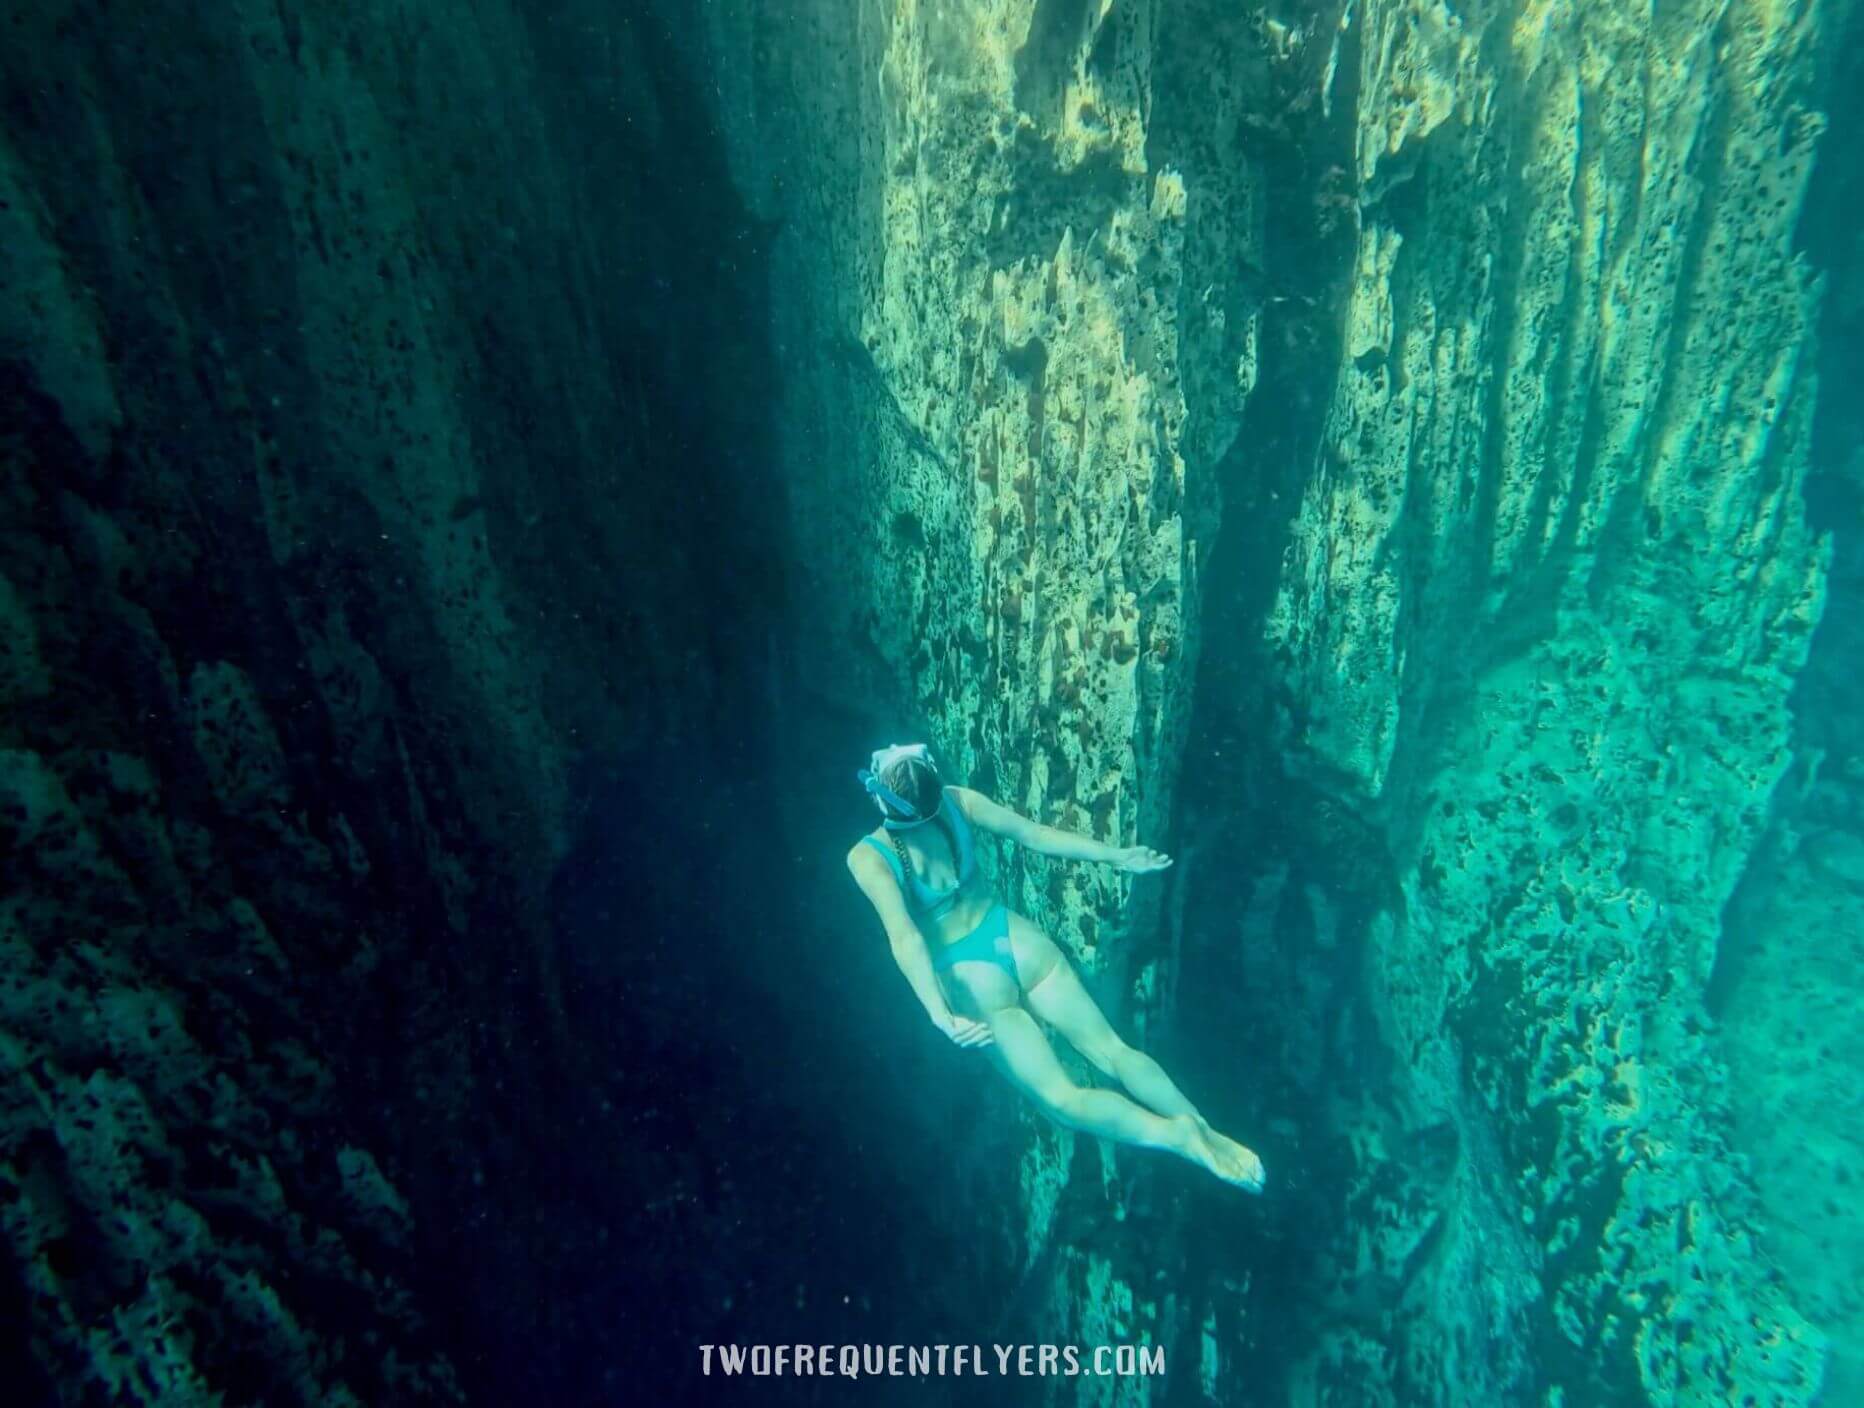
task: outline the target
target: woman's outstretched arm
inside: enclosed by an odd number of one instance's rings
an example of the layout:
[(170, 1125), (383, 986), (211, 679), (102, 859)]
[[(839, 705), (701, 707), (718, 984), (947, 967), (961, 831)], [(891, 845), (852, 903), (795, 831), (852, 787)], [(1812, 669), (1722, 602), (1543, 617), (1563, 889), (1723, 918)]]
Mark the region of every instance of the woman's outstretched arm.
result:
[(1036, 852), (1058, 858), (1103, 862), (1125, 870), (1139, 872), (1161, 869), (1171, 864), (1170, 856), (1147, 846), (1115, 847), (1087, 836), (1036, 822), (970, 788), (954, 786), (950, 790), (959, 797), (970, 820), (979, 827), (1004, 836)]
[(860, 888), (873, 905), (887, 932), (893, 957), (933, 1024), (960, 1046), (989, 1045), (994, 1039), (987, 1025), (953, 1014), (938, 981), (925, 937), (905, 907), (897, 884), (883, 862), (864, 853), (869, 849), (858, 845), (848, 856), (848, 866)]

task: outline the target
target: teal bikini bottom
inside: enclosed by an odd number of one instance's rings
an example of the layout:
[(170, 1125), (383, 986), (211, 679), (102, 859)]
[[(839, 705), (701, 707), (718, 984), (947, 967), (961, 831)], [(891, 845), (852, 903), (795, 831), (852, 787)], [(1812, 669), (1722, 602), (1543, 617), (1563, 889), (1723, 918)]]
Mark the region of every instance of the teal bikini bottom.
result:
[(1009, 913), (1004, 903), (995, 901), (980, 923), (962, 938), (951, 944), (933, 948), (933, 968), (942, 970), (958, 962), (970, 960), (992, 962), (998, 965), (1014, 983), (1019, 983), (1009, 936)]

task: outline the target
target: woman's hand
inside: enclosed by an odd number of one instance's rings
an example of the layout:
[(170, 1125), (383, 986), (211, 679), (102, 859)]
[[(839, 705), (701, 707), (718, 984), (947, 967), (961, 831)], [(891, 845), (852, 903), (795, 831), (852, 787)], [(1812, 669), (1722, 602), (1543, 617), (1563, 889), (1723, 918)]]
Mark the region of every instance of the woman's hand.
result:
[(949, 1014), (938, 1026), (953, 1042), (961, 1047), (979, 1047), (994, 1043), (994, 1035), (987, 1024), (953, 1014)]
[(1118, 869), (1134, 873), (1141, 873), (1163, 869), (1172, 864), (1172, 858), (1157, 850), (1146, 846), (1133, 846), (1116, 851), (1109, 863)]

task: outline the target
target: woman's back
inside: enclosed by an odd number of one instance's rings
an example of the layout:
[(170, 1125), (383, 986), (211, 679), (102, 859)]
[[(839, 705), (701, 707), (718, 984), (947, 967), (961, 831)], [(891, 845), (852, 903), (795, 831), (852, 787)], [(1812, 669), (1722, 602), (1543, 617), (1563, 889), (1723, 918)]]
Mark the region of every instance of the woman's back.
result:
[(951, 789), (945, 786), (943, 802), (930, 825), (938, 828), (949, 850), (954, 878), (946, 887), (936, 887), (922, 876), (923, 864), (903, 864), (898, 848), (900, 839), (895, 832), (887, 838), (897, 843), (892, 846), (873, 834), (861, 838), (884, 856), (901, 888), (913, 905), (935, 919), (949, 911), (979, 868), (972, 829)]

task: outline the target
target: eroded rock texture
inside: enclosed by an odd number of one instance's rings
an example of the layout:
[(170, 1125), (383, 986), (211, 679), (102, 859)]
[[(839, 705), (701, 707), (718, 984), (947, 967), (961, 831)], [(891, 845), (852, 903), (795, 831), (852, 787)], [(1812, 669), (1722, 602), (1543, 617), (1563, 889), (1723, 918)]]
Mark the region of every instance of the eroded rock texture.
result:
[(1730, 1094), (1703, 1007), (1725, 903), (1748, 861), (1790, 750), (1787, 698), (1822, 608), (1828, 548), (1804, 523), (1815, 285), (1791, 245), (1823, 118), (1806, 106), (1817, 14), (1718, 4), (1645, 13), (1614, 7), (1368, 7), (1363, 16), (1357, 161), (1363, 220), (1337, 386), (1268, 627), (1297, 711), (1283, 735), (1291, 767), (1377, 821), (1400, 894), (1368, 924), (1371, 1006), (1401, 1066), (1397, 1128), (1442, 1126), (1464, 1154), (1439, 1180), (1394, 1172), (1383, 1149), (1356, 1152), (1357, 1243), (1337, 1257), (1340, 1280), (1384, 1274), (1404, 1295), (1381, 1335), (1349, 1338), (1414, 1389), (1444, 1378), (1479, 1396), (1545, 1392), (1573, 1401), (1810, 1402), (1820, 1384), (1823, 1344), (1756, 1246), (1760, 1212), (1730, 1125)]
[[(1259, 166), (1235, 146), (1236, 133), (1272, 123), (1282, 51), (1233, 7), (1002, 3), (914, 6), (715, 7), (708, 12), (735, 166), (751, 201), (787, 222), (773, 253), (773, 335), (786, 360), (781, 442), (801, 576), (794, 588), (815, 677), (901, 731), (924, 728), (961, 776), (1029, 814), (1112, 841), (1164, 839), (1197, 664), (1200, 577), (1217, 520), (1216, 474), (1256, 375), (1264, 215)], [(1096, 1239), (1143, 1244), (1100, 1150), (1043, 1128), (1022, 1149), (1019, 1180), (995, 1144), (950, 1151), (999, 1205), (992, 1277), (1013, 1288), (994, 1325), (1108, 1338), (1159, 1332), (1171, 1298), (1171, 1255), (1116, 1268)], [(1000, 874), (1011, 902), (1069, 943), (1117, 1011), (1126, 987), (1146, 992), (1171, 980), (1168, 956), (1150, 951), (1162, 927), (1161, 886), (1018, 853)]]
[[(1177, 899), (1021, 860), (1011, 892), (1195, 1065), (1255, 1091), (1214, 1097), (1292, 1177), (1281, 1214), (1116, 1187), (1038, 1132), (1024, 1170), (1024, 1263), (1051, 1326), (1164, 1337), (1210, 1392), (1252, 1402), (1266, 1380), (1293, 1402), (1813, 1402), (1828, 1353), (1816, 1288), (1785, 1278), (1741, 1134), (1755, 1109), (1706, 1006), (1726, 913), (1793, 754), (1788, 699), (1823, 611), (1832, 546), (1805, 517), (1818, 285), (1794, 243), (1832, 79), (1814, 53), (1841, 11), (1753, 4), (1220, 6), (1008, 1), (714, 17), (723, 69), (758, 75), (720, 91), (746, 189), (795, 223), (776, 253), (789, 287), (774, 324), (814, 366), (787, 382), (784, 442), (829, 658), (921, 719), (973, 779), (1034, 814), (1119, 840), (1157, 840), (1184, 786)], [(1063, 1216), (1084, 1184), (1142, 1233)], [(801, 27), (807, 64), (758, 66)], [(1194, 674), (1200, 714), (1182, 753)]]
[[(0, 47), (0, 1217), (0, 1370), (11, 1402), (588, 1401), (671, 1370), (728, 1315), (803, 1315), (801, 1289), (761, 1267), (838, 1264), (836, 1217), (866, 1220), (862, 1177), (799, 1185), (812, 1108), (783, 1109), (783, 1043), (722, 931), (757, 932), (734, 892), (779, 905), (782, 883), (704, 833), (751, 779), (781, 543), (761, 527), (782, 489), (760, 474), (761, 236), (734, 198), (669, 30), (560, 7), (93, 6), (14, 5)], [(588, 842), (579, 820), (604, 795), (611, 814), (656, 822)]]
[[(1849, 665), (1858, 571), (1856, 409), (1814, 417), (1821, 265), (1828, 364), (1858, 366), (1857, 177), (1823, 165), (1802, 227), (1828, 96), (1855, 91), (1855, 18), (1836, 5), (1146, 0), (673, 0), (613, 5), (19, 6), (0, 54), (0, 535), (0, 1352), (37, 1395), (73, 1401), (444, 1401), (471, 1394), (612, 1398), (701, 1340), (1162, 1342), (1173, 1377), (1043, 1381), (1051, 1403), (1811, 1404), (1859, 1382), (1848, 1171), (1858, 1146), (1855, 939), (1862, 801)], [(1170, 882), (998, 855), (1005, 895), (1073, 950), (1117, 1022), (1268, 1160), (1274, 1197), (1255, 1203), (1166, 1161), (1077, 1142), (901, 1032), (885, 955), (822, 921), (866, 923), (833, 860), (852, 811), (825, 801), (873, 730), (930, 736), (955, 773), (1046, 822), (1178, 852)], [(1801, 674), (1825, 721), (1796, 730), (1788, 705)]]

